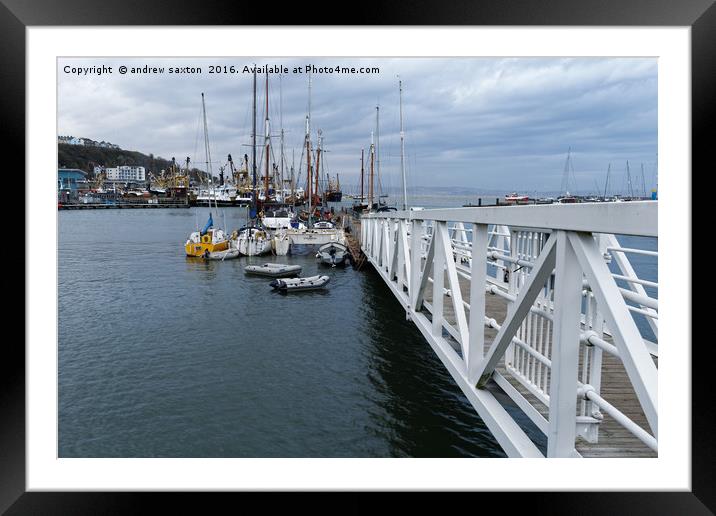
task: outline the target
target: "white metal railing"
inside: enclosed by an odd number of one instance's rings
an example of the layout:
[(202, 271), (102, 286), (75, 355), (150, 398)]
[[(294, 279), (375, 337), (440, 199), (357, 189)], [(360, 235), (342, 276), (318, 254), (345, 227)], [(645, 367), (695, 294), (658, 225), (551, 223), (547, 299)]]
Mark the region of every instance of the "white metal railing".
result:
[[(603, 411), (653, 450), (657, 450), (657, 369), (653, 357), (658, 355), (658, 299), (646, 291), (659, 289), (657, 280), (640, 278), (626, 255), (635, 254), (656, 259), (657, 251), (621, 246), (615, 234), (657, 237), (657, 202), (643, 202), (444, 209), (364, 214), (361, 227), (362, 249), (498, 440), (509, 456), (544, 456), (538, 448), (485, 386), (493, 379), (547, 437), (547, 457), (579, 456), (575, 444), (577, 436), (591, 443), (598, 442)], [(604, 352), (621, 361), (649, 426), (644, 429), (602, 395)], [(506, 317), (500, 323), (486, 314), (486, 294), (498, 295), (507, 302)], [(643, 317), (655, 337), (644, 338), (634, 318)], [(489, 348), (485, 349), (485, 327), (498, 332)]]

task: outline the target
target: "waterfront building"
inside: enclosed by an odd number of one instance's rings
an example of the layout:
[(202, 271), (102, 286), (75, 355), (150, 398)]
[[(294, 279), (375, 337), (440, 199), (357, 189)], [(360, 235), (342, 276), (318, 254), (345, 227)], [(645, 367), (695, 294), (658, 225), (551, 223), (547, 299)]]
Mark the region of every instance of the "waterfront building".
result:
[(121, 182), (134, 181), (146, 181), (146, 176), (145, 167), (139, 166), (128, 166), (109, 167), (105, 168), (106, 178), (110, 181), (117, 181)]
[(58, 190), (76, 190), (86, 182), (86, 173), (79, 169), (60, 168), (58, 171)]
[(70, 202), (76, 200), (78, 195), (78, 190), (86, 185), (87, 181), (85, 172), (79, 169), (59, 168), (58, 173), (57, 185), (58, 189), (58, 202)]

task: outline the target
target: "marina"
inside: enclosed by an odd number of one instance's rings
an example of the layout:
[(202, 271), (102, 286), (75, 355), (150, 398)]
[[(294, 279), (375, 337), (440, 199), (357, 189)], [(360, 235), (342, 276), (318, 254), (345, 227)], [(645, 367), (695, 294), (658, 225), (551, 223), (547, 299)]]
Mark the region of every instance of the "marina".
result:
[[(61, 422), (61, 453), (65, 456), (83, 456), (91, 453), (94, 445), (107, 452), (101, 441), (85, 440), (82, 428), (103, 434), (111, 441), (118, 456), (172, 456), (179, 451), (182, 441), (192, 435), (190, 419), (184, 424), (180, 417), (170, 428), (161, 421), (162, 414), (191, 413), (202, 414), (196, 405), (186, 406), (187, 402), (206, 400), (213, 390), (225, 399), (229, 388), (237, 394), (227, 397), (240, 405), (242, 426), (250, 435), (237, 430), (231, 423), (232, 417), (225, 412), (226, 419), (214, 431), (200, 425), (211, 436), (212, 444), (196, 448), (197, 456), (249, 456), (253, 453), (263, 456), (300, 456), (308, 449), (315, 456), (404, 456), (453, 456), (457, 455), (482, 456), (548, 455), (545, 421), (549, 421), (549, 404), (545, 405), (545, 391), (536, 391), (513, 377), (521, 378), (514, 368), (508, 369), (503, 358), (497, 362), (493, 379), (484, 390), (469, 390), (454, 365), (461, 363), (454, 354), (460, 347), (455, 336), (459, 337), (460, 317), (453, 304), (454, 290), (448, 287), (442, 303), (444, 325), (443, 336), (449, 344), (430, 342), (429, 336), (434, 335), (429, 310), (440, 303), (433, 296), (433, 280), (427, 281), (424, 293), (424, 319), (409, 311), (411, 319), (406, 321), (405, 302), (397, 300), (394, 287), (386, 279), (393, 255), (390, 246), (383, 246), (383, 253), (390, 253), (390, 260), (375, 255), (375, 249), (380, 248), (379, 235), (388, 235), (384, 230), (375, 233), (377, 247), (370, 248), (366, 242), (376, 221), (400, 220), (401, 212), (379, 213), (351, 219), (346, 238), (348, 246), (357, 257), (352, 267), (327, 267), (315, 258), (315, 245), (298, 245), (289, 256), (244, 257), (237, 260), (206, 260), (202, 258), (184, 258), (176, 252), (176, 241), (186, 224), (206, 212), (207, 208), (192, 208), (188, 210), (149, 212), (140, 211), (62, 212), (60, 243), (60, 269), (62, 317), (59, 324), (65, 343), (60, 350), (60, 359), (65, 371), (60, 380), (64, 416)], [(382, 362), (373, 363), (374, 351), (370, 351), (351, 366), (355, 376), (344, 390), (335, 390), (337, 385), (319, 396), (314, 389), (328, 379), (323, 375), (314, 376), (316, 383), (312, 388), (304, 381), (297, 384), (302, 386), (301, 400), (318, 395), (326, 411), (339, 402), (343, 408), (336, 414), (323, 413), (320, 417), (332, 422), (330, 430), (325, 426), (319, 445), (308, 432), (319, 431), (324, 425), (306, 418), (318, 415), (322, 411), (289, 412), (304, 422), (290, 429), (281, 426), (266, 434), (266, 439), (277, 438), (277, 432), (292, 434), (293, 439), (269, 451), (268, 442), (258, 438), (255, 432), (262, 428), (261, 434), (269, 429), (263, 425), (274, 425), (274, 410), (281, 410), (277, 398), (267, 398), (273, 391), (265, 381), (250, 385), (251, 376), (246, 376), (246, 360), (258, 360), (266, 351), (286, 357), (275, 364), (276, 374), (288, 367), (305, 376), (312, 361), (323, 361), (325, 352), (339, 349), (354, 352), (365, 351), (379, 345), (379, 356), (389, 356), (396, 376), (384, 377), (379, 384), (366, 383), (359, 378), (381, 377), (388, 372)], [(601, 349), (595, 346), (591, 350), (602, 349), (600, 396), (619, 410), (615, 417), (603, 410), (597, 430), (575, 426), (574, 451), (584, 457), (654, 457), (653, 441), (646, 439), (652, 446), (644, 443), (623, 425), (623, 415), (645, 431), (638, 435), (649, 434), (649, 425), (631, 380), (618, 354), (613, 352), (615, 339), (605, 333)], [(119, 389), (138, 403), (137, 410), (145, 406), (157, 415), (149, 417), (147, 413), (141, 412), (146, 424), (158, 429), (157, 437), (140, 446), (131, 436), (143, 428), (133, 411), (128, 412), (127, 426), (110, 417), (111, 427), (98, 427), (102, 419), (85, 419), (90, 416), (76, 397), (77, 381), (92, 381), (93, 375), (106, 375), (110, 368), (120, 375), (126, 367), (136, 368), (137, 373), (148, 378), (133, 386), (121, 387), (123, 380), (119, 375)], [(228, 316), (230, 320), (263, 322), (276, 328), (282, 318), (276, 315), (290, 310), (290, 329), (273, 332), (271, 337), (261, 329), (262, 325), (239, 323), (245, 335), (240, 342), (251, 342), (253, 334), (263, 344), (252, 352), (243, 345), (231, 352), (232, 325), (215, 327), (209, 342), (191, 352), (193, 339), (190, 328), (199, 323), (206, 310)], [(97, 316), (93, 325), (106, 333), (96, 349), (97, 335), (93, 332), (67, 337), (85, 316), (79, 319), (66, 310), (71, 306), (83, 307), (88, 303), (123, 303), (123, 299), (142, 295), (143, 290), (155, 288), (157, 284), (162, 285), (162, 296), (145, 297), (136, 314), (118, 319), (109, 312)], [(492, 280), (486, 275), (485, 285), (496, 289), (497, 294), (484, 289), (485, 327), (483, 346), (487, 356), (492, 342), (510, 310), (510, 300), (516, 287), (504, 283), (504, 274), (499, 274)], [(284, 297), (274, 298), (270, 294), (282, 292), (269, 286), (273, 278), (243, 274), (246, 266), (279, 269), (288, 264), (301, 270), (299, 278), (328, 277), (328, 281), (309, 290), (298, 292), (283, 301), (293, 303), (289, 306), (276, 305)], [(141, 366), (135, 361), (145, 354), (165, 353), (170, 350), (164, 345), (148, 347), (141, 351), (136, 346), (151, 339), (152, 333), (137, 333), (131, 329), (136, 325), (143, 327), (161, 325), (164, 334), (176, 351), (184, 349), (177, 357), (188, 352), (191, 357), (209, 345), (211, 356), (202, 353), (203, 359), (195, 366), (167, 363), (165, 358), (161, 369), (144, 360)], [(381, 431), (365, 441), (367, 435), (358, 438), (355, 426), (343, 426), (343, 432), (364, 444), (356, 447), (343, 440), (338, 448), (333, 440), (334, 431), (347, 423), (336, 419), (337, 414), (344, 414), (347, 406), (355, 406), (355, 410), (348, 411), (351, 418), (365, 412), (382, 414), (367, 424), (366, 429), (377, 428), (378, 421), (392, 421), (391, 426), (401, 436), (397, 442)], [(454, 260), (462, 300), (471, 306), (474, 301), (470, 288), (471, 282), (464, 256), (472, 257), (470, 237), (458, 232), (451, 235)], [(384, 398), (384, 388), (401, 391), (402, 403), (406, 403), (421, 416), (409, 424), (396, 415), (389, 416), (382, 401), (388, 402), (397, 391)], [(99, 255), (104, 265), (99, 269), (80, 252), (83, 247), (111, 227), (123, 228), (114, 232), (114, 238)], [(159, 372), (173, 370), (178, 367), (202, 384), (191, 382), (186, 386), (200, 389), (184, 401), (171, 395), (174, 375)], [(475, 396), (489, 396), (500, 402), (502, 416), (496, 430), (492, 417), (476, 409)], [(153, 242), (154, 253), (143, 253), (132, 265), (122, 259), (115, 249), (141, 248), (148, 241)], [(103, 403), (109, 409), (118, 401), (108, 392), (100, 391), (90, 398), (92, 413), (101, 414)], [(656, 243), (622, 235), (623, 249), (645, 248), (643, 259), (654, 260), (647, 255)], [(516, 422), (516, 435), (528, 435), (531, 446), (523, 442), (511, 446), (502, 432), (510, 420)], [(480, 209), (495, 210), (508, 214), (525, 208), (499, 207), (500, 208), (458, 209), (454, 210), (467, 220), (464, 227), (470, 228), (470, 217), (478, 217)], [(219, 208), (218, 220), (226, 219), (228, 225), (237, 224), (246, 216), (240, 208)], [(84, 372), (72, 366), (78, 354), (98, 358), (97, 366)], [(654, 283), (656, 269), (636, 261), (634, 265), (642, 281)], [(194, 311), (191, 305), (171, 301), (187, 289), (194, 292), (193, 299), (203, 307), (201, 311)], [(332, 343), (300, 350), (289, 339), (286, 330), (302, 334), (300, 342)], [(422, 431), (438, 421), (448, 431), (435, 434), (432, 440), (424, 441)], [(555, 356), (539, 360), (535, 354), (522, 353), (522, 357), (534, 358), (526, 361), (533, 370), (555, 360)], [(438, 216), (446, 210), (434, 208), (410, 212), (412, 217), (419, 213), (426, 218), (433, 212)], [(646, 318), (638, 320), (641, 333), (648, 334), (651, 330)], [(223, 381), (206, 384), (205, 375), (214, 376), (218, 371)], [(355, 306), (355, 292), (359, 292), (370, 303)], [(411, 276), (403, 276), (405, 296), (409, 296)], [(144, 270), (154, 270), (151, 281), (140, 281)], [(108, 289), (98, 287), (95, 283), (100, 277), (110, 281)], [(650, 336), (649, 348), (656, 363), (654, 336)], [(329, 371), (337, 375), (345, 375), (345, 365)], [(349, 359), (342, 351), (334, 358), (342, 362)], [(118, 342), (126, 343), (113, 351), (106, 347)], [(240, 402), (251, 392), (252, 405)], [(218, 408), (218, 397), (208, 403), (214, 410)], [(587, 438), (595, 432), (599, 435), (596, 442), (590, 442)], [(625, 203), (614, 208), (635, 207), (638, 203)], [(157, 260), (164, 264), (160, 271), (151, 265)], [(430, 239), (424, 239), (423, 252), (428, 252)], [(158, 397), (143, 388), (152, 384), (151, 392), (165, 394)], [(506, 250), (501, 256), (509, 257), (512, 253), (503, 241)], [(581, 354), (577, 364), (581, 372), (584, 360)], [(416, 325), (416, 320), (423, 320), (428, 329)], [(468, 241), (467, 249), (461, 250), (463, 238)], [(106, 363), (97, 353), (108, 353)], [(137, 281), (126, 283), (123, 278), (134, 277)], [(412, 342), (409, 353), (404, 347), (406, 342)], [(228, 362), (218, 368), (217, 359)], [(410, 250), (412, 233), (405, 248)], [(264, 405), (253, 405), (264, 398)], [(586, 205), (566, 209), (585, 209)], [(334, 321), (326, 325), (331, 313)], [(334, 336), (325, 342), (326, 333)], [(491, 231), (501, 232), (505, 229), (499, 227)], [(166, 446), (175, 441), (177, 448)], [(207, 421), (219, 421), (212, 415)], [(469, 309), (464, 320), (470, 321)], [(448, 267), (445, 273), (447, 278), (451, 274)], [(344, 336), (336, 341), (337, 332)], [(144, 232), (134, 228), (146, 227)], [(83, 226), (83, 232), (74, 230)], [(406, 263), (412, 263), (409, 254)], [(413, 360), (421, 362), (419, 368)], [(247, 418), (253, 422), (246, 426)], [(549, 207), (564, 210), (561, 206)], [(652, 296), (653, 288), (647, 286)], [(107, 271), (114, 271), (108, 278)], [(645, 312), (653, 311), (646, 306)], [(235, 441), (237, 435), (244, 437)]]
[[(310, 72), (290, 90), (292, 141), (285, 139), (282, 75), (271, 77), (254, 66), (253, 75), (230, 85), (245, 112), (241, 131), (226, 113), (228, 96), (215, 88), (196, 90), (186, 104), (199, 109), (194, 153), (180, 161), (128, 152), (109, 142), (60, 135), (63, 158), (58, 175), (59, 255), (59, 457), (506, 457), (531, 458), (658, 457), (658, 209), (655, 161), (635, 173), (627, 158), (624, 175), (609, 161), (603, 186), (594, 170), (573, 161), (594, 155), (554, 146), (540, 158), (563, 169), (540, 171), (551, 186), (529, 190), (540, 182), (503, 159), (524, 185), (465, 157), (473, 143), (452, 148), (446, 137), (424, 140), (421, 151), (409, 148), (412, 127), (424, 139), (419, 109), (405, 110), (406, 82), (396, 73), (387, 106), (363, 99), (361, 125), (350, 138), (347, 124), (325, 124), (331, 116)], [(434, 182), (420, 195), (409, 177), (416, 169)], [(184, 124), (171, 148), (190, 148)], [(477, 164), (482, 180), (501, 185), (487, 189), (471, 178)], [(449, 184), (456, 167), (463, 167), (463, 187)], [(595, 187), (577, 187), (587, 176)]]

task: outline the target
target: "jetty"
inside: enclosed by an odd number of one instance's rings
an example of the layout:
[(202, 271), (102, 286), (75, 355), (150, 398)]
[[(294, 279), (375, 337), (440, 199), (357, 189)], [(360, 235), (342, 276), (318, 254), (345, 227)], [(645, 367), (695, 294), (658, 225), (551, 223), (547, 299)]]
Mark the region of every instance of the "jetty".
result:
[[(658, 289), (658, 283), (637, 277), (628, 256), (657, 256), (657, 251), (622, 247), (615, 235), (657, 237), (657, 201), (636, 202), (413, 210), (364, 214), (347, 241), (351, 251), (359, 254), (378, 273), (397, 300), (396, 306), (414, 323), (508, 456), (513, 457), (656, 457), (658, 453), (658, 299), (646, 293)], [(637, 326), (633, 314), (643, 315), (655, 339), (645, 339)]]
[(180, 209), (185, 208), (187, 209), (191, 206), (185, 202), (163, 202), (151, 203), (145, 202), (141, 203), (135, 202), (119, 202), (117, 203), (58, 203), (58, 210), (86, 210), (109, 209)]

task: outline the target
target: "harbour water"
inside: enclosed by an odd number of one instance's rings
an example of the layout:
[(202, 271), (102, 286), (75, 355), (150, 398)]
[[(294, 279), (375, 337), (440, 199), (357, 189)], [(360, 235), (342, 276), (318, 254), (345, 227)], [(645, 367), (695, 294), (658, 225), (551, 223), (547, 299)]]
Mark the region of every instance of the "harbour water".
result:
[[(312, 248), (305, 248), (288, 257), (261, 257), (220, 262), (186, 258), (182, 245), (189, 232), (206, 221), (207, 207), (184, 210), (116, 210), (59, 212), (59, 317), (59, 457), (498, 457), (505, 456), (464, 396), (375, 272), (325, 267), (317, 265)], [(303, 264), (303, 276), (321, 273), (331, 276), (328, 290), (281, 296), (270, 289), (267, 278), (244, 276), (244, 265), (278, 261)], [(214, 216), (215, 224), (233, 229), (244, 225), (245, 211), (227, 207)]]
[[(280, 260), (303, 264), (305, 277), (320, 271), (331, 278), (328, 291), (283, 295), (272, 292), (266, 278), (244, 276), (244, 265), (278, 260), (273, 256), (219, 262), (188, 259), (181, 246), (198, 218), (204, 224), (207, 208), (184, 210), (116, 210), (59, 212), (59, 457), (413, 457), (504, 456), (495, 441), (414, 326), (407, 320), (377, 275), (348, 269), (319, 267), (310, 249)], [(242, 225), (243, 216), (238, 208), (221, 209), (229, 229)], [(214, 220), (222, 226), (222, 214)]]

